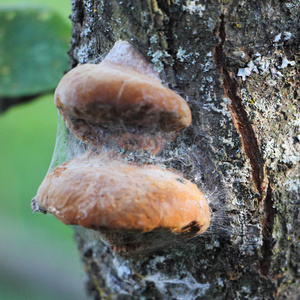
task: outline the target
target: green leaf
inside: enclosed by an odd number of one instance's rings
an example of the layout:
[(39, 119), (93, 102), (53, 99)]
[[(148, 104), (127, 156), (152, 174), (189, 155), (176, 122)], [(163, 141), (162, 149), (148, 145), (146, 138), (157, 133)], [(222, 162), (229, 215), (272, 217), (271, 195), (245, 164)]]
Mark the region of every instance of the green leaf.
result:
[(49, 9), (43, 8), (0, 8), (0, 97), (6, 98), (21, 97), (49, 92), (55, 88), (59, 80), (68, 67), (68, 58), (67, 54), (71, 33), (71, 29), (57, 13)]

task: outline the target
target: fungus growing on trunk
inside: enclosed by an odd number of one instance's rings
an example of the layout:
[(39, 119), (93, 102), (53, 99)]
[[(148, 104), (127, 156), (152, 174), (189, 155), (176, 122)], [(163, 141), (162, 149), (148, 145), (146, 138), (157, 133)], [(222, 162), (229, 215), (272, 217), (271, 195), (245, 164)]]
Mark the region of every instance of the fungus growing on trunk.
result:
[(162, 85), (151, 66), (133, 46), (126, 42), (118, 41), (103, 61), (99, 64), (89, 64), (79, 65), (64, 76), (59, 83), (55, 93), (55, 103), (66, 124), (75, 135), (86, 143), (98, 147), (106, 143), (114, 142), (125, 148), (137, 150), (142, 149), (155, 153), (159, 152), (165, 143), (173, 139), (178, 131), (190, 125), (191, 121), (191, 111), (186, 101), (177, 94)]
[(38, 190), (35, 200), (39, 209), (50, 212), (64, 223), (70, 225), (77, 225), (100, 232), (99, 236), (108, 242), (113, 250), (125, 255), (136, 253), (150, 252), (162, 247), (171, 242), (187, 239), (201, 234), (208, 228), (210, 221), (210, 210), (205, 197), (195, 185), (176, 172), (164, 169), (154, 165), (139, 165), (126, 163), (117, 158), (111, 159), (105, 154), (100, 155), (89, 152), (82, 156), (69, 161), (53, 169), (45, 178)]
[[(156, 165), (128, 163), (114, 146), (108, 151), (102, 145), (116, 145), (133, 150), (146, 150), (156, 155), (167, 142), (174, 138), (178, 131), (191, 123), (191, 111), (185, 100), (175, 93), (162, 85), (152, 68), (135, 48), (126, 42), (118, 41), (100, 65), (81, 65), (66, 74), (60, 82), (55, 93), (55, 103), (67, 126), (78, 138), (73, 146), (80, 141), (94, 146), (93, 150), (60, 165), (47, 174), (32, 202), (32, 211), (49, 212), (66, 224), (78, 225), (98, 232), (95, 237), (106, 240), (114, 251), (126, 256), (149, 253), (173, 242), (185, 240), (203, 233), (210, 225), (210, 211), (206, 198), (196, 185), (185, 179), (177, 171), (162, 169)], [(72, 152), (72, 145), (68, 145), (68, 151)]]

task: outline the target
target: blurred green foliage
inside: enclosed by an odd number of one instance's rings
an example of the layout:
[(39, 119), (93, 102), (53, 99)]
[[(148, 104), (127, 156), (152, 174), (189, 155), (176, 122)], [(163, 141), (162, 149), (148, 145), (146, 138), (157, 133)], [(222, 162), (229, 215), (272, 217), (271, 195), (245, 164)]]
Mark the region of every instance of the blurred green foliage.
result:
[(62, 74), (68, 67), (68, 59), (67, 54), (70, 35), (70, 28), (58, 14), (51, 9), (43, 8), (29, 8), (25, 7), (3, 8), (0, 7), (0, 96), (5, 97), (18, 97), (38, 94), (51, 91), (56, 87), (57, 82)]
[[(53, 94), (35, 100), (27, 104), (18, 105), (11, 108), (0, 116), (0, 269), (0, 299), (7, 299), (11, 300), (26, 299), (34, 300), (39, 299), (85, 299), (83, 291), (83, 283), (81, 277), (83, 273), (79, 259), (71, 228), (62, 224), (51, 215), (32, 214), (30, 207), (30, 202), (48, 169), (55, 143), (57, 114), (53, 102)], [(54, 9), (70, 24), (68, 17), (71, 11), (71, 4), (69, 0), (40, 0), (34, 1), (0, 0), (0, 4), (7, 3), (12, 4), (21, 3), (25, 7), (36, 3), (40, 4), (46, 4)], [(36, 55), (41, 56), (50, 54), (45, 50)]]

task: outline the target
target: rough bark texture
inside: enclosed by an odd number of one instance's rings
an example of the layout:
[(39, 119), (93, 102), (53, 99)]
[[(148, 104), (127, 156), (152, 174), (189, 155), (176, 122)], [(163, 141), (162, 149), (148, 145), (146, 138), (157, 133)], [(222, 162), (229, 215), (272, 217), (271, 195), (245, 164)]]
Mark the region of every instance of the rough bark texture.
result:
[(257, 1), (232, 0), (210, 1), (159, 0), (155, 1), (115, 0), (110, 1), (74, 0), (73, 5), (73, 35), (70, 52), (71, 67), (96, 59), (109, 51), (118, 39), (129, 41), (153, 64), (165, 84), (175, 90), (189, 102), (193, 116), (192, 125), (187, 129), (157, 157), (152, 159), (178, 170), (204, 190), (209, 199), (213, 217), (212, 223), (207, 233), (182, 245), (176, 245), (147, 257), (132, 259), (125, 259), (117, 256), (102, 242), (94, 239), (92, 234), (87, 230), (75, 228), (78, 245), (89, 280), (87, 285), (89, 293), (96, 299), (294, 299), (300, 294), (299, 283), (300, 270), (299, 255), (300, 246), (299, 235), (300, 225), (299, 216), (299, 92), (296, 87), (299, 82), (299, 18), (300, 5), (298, 0), (282, 1), (277, 0)]

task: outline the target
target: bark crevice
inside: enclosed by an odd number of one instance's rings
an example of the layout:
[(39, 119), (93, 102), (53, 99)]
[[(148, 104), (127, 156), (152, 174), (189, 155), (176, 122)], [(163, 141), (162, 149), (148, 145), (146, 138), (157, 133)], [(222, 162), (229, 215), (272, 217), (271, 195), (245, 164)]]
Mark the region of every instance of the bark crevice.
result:
[(225, 16), (224, 13), (220, 15), (220, 21), (218, 33), (220, 40), (219, 44), (215, 48), (215, 52), (214, 57), (217, 65), (223, 77), (223, 81), (222, 85), (225, 97), (230, 99), (229, 109), (231, 113), (235, 127), (240, 134), (243, 148), (247, 157), (249, 158), (252, 169), (252, 177), (256, 187), (260, 195), (261, 199), (263, 199), (266, 188), (266, 180), (264, 172), (265, 167), (263, 158), (259, 148), (258, 141), (247, 114), (242, 104), (242, 99), (238, 96), (237, 91), (238, 85), (234, 78), (231, 75), (226, 63), (226, 55), (223, 48), (226, 41), (226, 27)]
[(273, 237), (272, 237), (274, 225), (274, 220), (276, 213), (276, 208), (274, 208), (274, 203), (272, 195), (272, 189), (269, 181), (263, 208), (264, 212), (264, 217), (262, 221), (262, 225), (263, 243), (261, 247), (262, 258), (259, 263), (259, 267), (260, 273), (264, 276), (268, 276), (271, 264), (271, 259), (273, 252), (272, 253), (273, 245)]

